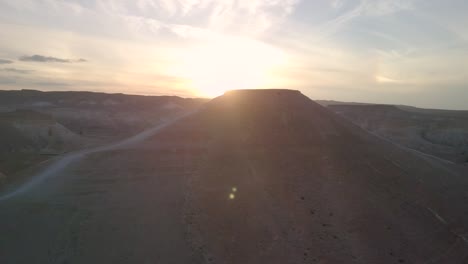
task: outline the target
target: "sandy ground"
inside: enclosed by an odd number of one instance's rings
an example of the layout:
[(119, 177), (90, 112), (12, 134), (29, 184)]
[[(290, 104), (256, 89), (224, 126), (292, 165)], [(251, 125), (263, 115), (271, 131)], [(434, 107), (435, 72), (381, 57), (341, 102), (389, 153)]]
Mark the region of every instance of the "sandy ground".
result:
[(186, 190), (186, 167), (170, 152), (155, 148), (138, 152), (129, 148), (153, 135), (162, 129), (186, 115), (152, 128), (123, 141), (100, 147), (78, 151), (57, 159), (20, 187), (0, 197), (0, 226), (3, 232), (0, 241), (0, 263), (152, 263), (162, 261), (166, 263), (196, 263), (197, 257), (192, 255), (186, 235), (182, 210), (185, 206)]
[(201, 257), (193, 252), (187, 237), (183, 211), (185, 203), (186, 186), (185, 181), (188, 172), (174, 155), (155, 150), (151, 151), (141, 151), (124, 150), (91, 155), (82, 161), (72, 165), (62, 172), (66, 177), (58, 177), (48, 179), (29, 192), (0, 204), (2, 235), (0, 241), (0, 263), (198, 263)]

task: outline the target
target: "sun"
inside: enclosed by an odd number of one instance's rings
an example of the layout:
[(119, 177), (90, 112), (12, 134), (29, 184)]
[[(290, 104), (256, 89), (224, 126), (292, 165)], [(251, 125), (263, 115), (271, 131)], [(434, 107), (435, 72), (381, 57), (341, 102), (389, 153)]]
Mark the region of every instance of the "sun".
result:
[(234, 89), (263, 88), (274, 86), (276, 78), (274, 73), (277, 68), (282, 66), (285, 62), (285, 56), (283, 52), (266, 44), (250, 39), (231, 37), (224, 37), (196, 45), (185, 54), (179, 67), (178, 71), (180, 76), (187, 80), (190, 87), (196, 95), (204, 97), (214, 97), (223, 94), (225, 91)]

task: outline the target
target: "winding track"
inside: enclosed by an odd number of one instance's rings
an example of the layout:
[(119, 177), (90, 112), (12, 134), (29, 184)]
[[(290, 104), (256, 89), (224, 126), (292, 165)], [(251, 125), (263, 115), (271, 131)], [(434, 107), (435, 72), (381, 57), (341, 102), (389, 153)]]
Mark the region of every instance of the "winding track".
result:
[(59, 158), (35, 175), (32, 176), (30, 181), (27, 182), (16, 189), (6, 193), (0, 196), (0, 202), (13, 198), (23, 193), (27, 192), (46, 179), (61, 171), (70, 164), (79, 160), (89, 154), (124, 148), (143, 141), (147, 139), (166, 127), (174, 123), (179, 120), (195, 113), (197, 111), (191, 111), (186, 113), (145, 130), (133, 136), (117, 142), (102, 146), (81, 150), (69, 153)]

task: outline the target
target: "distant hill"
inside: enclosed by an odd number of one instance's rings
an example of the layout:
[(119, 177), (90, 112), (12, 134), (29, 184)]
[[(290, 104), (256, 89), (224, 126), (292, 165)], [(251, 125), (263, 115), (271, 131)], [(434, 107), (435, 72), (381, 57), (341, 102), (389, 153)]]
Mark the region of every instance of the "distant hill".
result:
[(87, 141), (55, 121), (50, 115), (30, 110), (19, 110), (10, 112), (0, 112), (0, 170), (8, 175), (16, 172), (37, 162), (47, 159), (47, 155), (57, 155), (86, 145)]
[(461, 163), (468, 162), (468, 111), (435, 110), (429, 109), (423, 109), (405, 106), (379, 105), (354, 105), (338, 104), (336, 105), (329, 105), (329, 108), (338, 113), (365, 129), (371, 132), (384, 137), (400, 145), (442, 158), (452, 161)]
[(409, 106), (401, 105), (397, 105), (397, 107), (403, 110), (410, 112), (422, 113), (425, 114), (436, 115), (440, 117), (468, 117), (468, 110), (454, 110), (434, 109), (430, 109), (420, 108)]
[(125, 137), (140, 131), (152, 124), (159, 122), (162, 118), (166, 118), (183, 111), (197, 107), (207, 99), (190, 99), (173, 96), (146, 96), (119, 94), (111, 94), (91, 92), (44, 92), (33, 90), (22, 90), (20, 91), (0, 91), (0, 110), (9, 111), (20, 109), (29, 109), (48, 114), (60, 123), (75, 133), (86, 136), (102, 138), (117, 137)]
[(190, 111), (207, 100), (201, 99), (189, 99), (172, 96), (144, 96), (87, 92), (44, 92), (33, 90), (23, 90), (19, 91), (0, 91), (0, 171), (6, 174), (9, 179), (14, 178), (16, 173), (50, 158), (54, 155), (59, 155), (69, 151), (105, 143), (133, 135), (149, 127), (186, 111)]
[(4, 91), (0, 90), (0, 105), (3, 107), (33, 107), (69, 107), (73, 106), (77, 107), (85, 105), (95, 108), (105, 108), (111, 106), (116, 106), (123, 105), (132, 109), (142, 108), (163, 102), (168, 102), (172, 100), (176, 103), (186, 102), (184, 104), (197, 104), (197, 102), (203, 102), (207, 99), (188, 99), (175, 96), (151, 96), (131, 95), (119, 93), (115, 94), (82, 91), (84, 92), (67, 91), (61, 92), (45, 92), (34, 90), (18, 90)]
[(330, 100), (316, 100), (314, 101), (323, 106), (324, 106), (339, 105), (372, 105), (372, 103), (368, 103), (350, 102), (345, 102)]

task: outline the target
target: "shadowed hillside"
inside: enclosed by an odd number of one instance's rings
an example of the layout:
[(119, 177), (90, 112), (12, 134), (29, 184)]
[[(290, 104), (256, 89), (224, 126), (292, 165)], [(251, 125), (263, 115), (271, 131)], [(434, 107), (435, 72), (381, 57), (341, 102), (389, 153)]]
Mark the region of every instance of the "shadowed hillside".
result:
[(157, 123), (162, 119), (172, 117), (183, 111), (196, 108), (207, 100), (199, 99), (182, 98), (175, 96), (145, 96), (121, 94), (113, 94), (90, 92), (44, 92), (33, 90), (22, 90), (20, 91), (0, 91), (0, 111), (5, 112), (20, 109), (32, 110), (48, 114), (72, 131), (80, 135), (105, 139), (126, 137)]
[[(0, 262), (28, 263), (32, 260), (53, 263), (331, 263), (463, 263), (467, 261), (468, 210), (466, 193), (468, 181), (459, 169), (425, 156), (420, 156), (399, 148), (368, 133), (296, 91), (284, 90), (242, 90), (228, 92), (204, 105), (199, 111), (167, 127), (139, 145), (90, 155), (22, 196), (0, 203), (0, 226), (7, 230), (0, 239)], [(19, 254), (21, 247), (33, 248), (28, 255)]]
[(0, 182), (0, 188), (3, 182), (15, 181), (23, 171), (60, 154), (79, 149), (103, 144), (131, 136), (153, 126), (196, 108), (207, 100), (201, 99), (188, 99), (172, 96), (144, 96), (87, 92), (44, 92), (33, 90), (23, 90), (19, 91), (0, 91), (0, 172), (4, 173), (7, 180)]
[[(203, 156), (198, 173), (192, 178), (190, 221), (193, 225), (195, 249), (201, 247), (207, 259), (213, 258), (213, 262), (243, 263), (416, 263), (431, 260), (442, 263), (460, 263), (467, 255), (465, 239), (467, 206), (464, 191), (467, 181), (454, 176), (435, 161), (421, 158), (391, 145), (370, 135), (327, 110), (296, 91), (277, 90), (245, 91), (229, 92), (207, 104), (205, 110), (158, 135), (154, 142), (185, 139), (187, 143), (205, 142), (207, 149), (199, 154)], [(440, 213), (445, 218), (442, 223), (438, 217)], [(229, 199), (231, 192), (236, 198)]]
[(355, 105), (340, 104), (336, 105), (330, 105), (329, 108), (365, 129), (371, 132), (384, 137), (400, 145), (448, 160), (459, 163), (464, 163), (468, 162), (468, 111), (433, 110), (402, 106), (382, 105)]
[[(46, 160), (52, 156), (83, 147), (91, 143), (89, 139), (82, 138), (54, 120), (51, 115), (30, 110), (18, 110), (9, 112), (0, 112), (0, 171), (7, 175), (11, 175), (28, 167), (39, 162)], [(0, 181), (0, 187), (7, 181)]]

